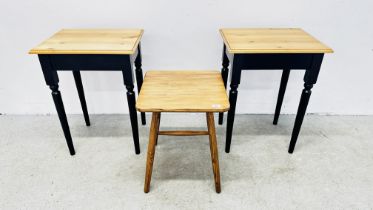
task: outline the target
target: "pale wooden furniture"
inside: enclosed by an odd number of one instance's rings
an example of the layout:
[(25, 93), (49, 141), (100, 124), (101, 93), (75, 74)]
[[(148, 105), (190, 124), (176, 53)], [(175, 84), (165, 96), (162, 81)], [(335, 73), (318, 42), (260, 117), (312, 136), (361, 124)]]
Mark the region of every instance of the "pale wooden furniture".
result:
[(201, 112), (216, 111), (218, 112), (226, 110), (230, 106), (226, 99), (227, 97), (224, 86), (221, 86), (222, 82), (221, 76), (215, 71), (179, 71), (175, 72), (171, 71), (149, 71), (146, 75), (141, 93), (136, 104), (137, 109), (142, 112)]
[[(210, 147), (215, 184), (215, 188), (217, 193), (221, 192), (220, 177), (217, 146), (213, 112), (223, 112), (229, 110), (229, 102), (224, 87), (223, 81), (219, 72), (215, 71), (148, 71), (145, 76), (144, 82), (136, 104), (137, 109), (142, 112), (152, 112), (152, 118), (149, 139), (144, 189), (145, 193), (149, 192), (152, 171), (155, 151), (155, 147), (157, 143), (158, 135), (188, 136), (193, 135), (209, 135)], [(161, 112), (206, 112), (206, 116), (208, 131), (159, 131)]]
[[(333, 50), (310, 35), (301, 29), (297, 28), (237, 28), (233, 29), (221, 29), (220, 32), (224, 42), (221, 73), (226, 87), (228, 74), (228, 67), (231, 63), (231, 75), (229, 97), (231, 107), (228, 113), (225, 151), (228, 153), (230, 150), (238, 89), (241, 79), (241, 70), (283, 70), (273, 124), (277, 124), (286, 87), (290, 72), (290, 70), (306, 70), (304, 78), (304, 87), (300, 101), (288, 152), (292, 153), (294, 149), (300, 130), (311, 93), (311, 89), (317, 80), (323, 58), (325, 53), (332, 53)], [(223, 113), (219, 113), (219, 124), (223, 124)]]
[(229, 53), (234, 54), (261, 53), (329, 53), (333, 52), (332, 49), (322, 43), (303, 30), (298, 28), (259, 28), (257, 29), (254, 28), (250, 29), (221, 29), (220, 32)]
[(120, 54), (134, 54), (143, 34), (143, 29), (62, 29), (51, 37), (34, 48), (30, 50), (30, 54)]
[[(90, 122), (81, 79), (80, 71), (122, 71), (124, 81), (127, 91), (127, 97), (136, 155), (140, 153), (138, 129), (137, 114), (135, 106), (134, 79), (133, 65), (135, 65), (136, 78), (138, 91), (140, 91), (143, 79), (142, 70), (142, 63), (140, 41), (143, 33), (143, 29), (63, 29), (48, 39), (29, 51), (30, 54), (38, 54), (39, 59), (46, 83), (52, 91), (52, 95), (71, 156), (75, 154), (75, 150), (73, 144), (71, 135), (62, 100), (61, 94), (59, 90), (59, 81), (57, 71), (73, 71), (73, 73), (86, 123), (89, 127)], [(142, 124), (145, 124), (145, 113), (141, 113)]]

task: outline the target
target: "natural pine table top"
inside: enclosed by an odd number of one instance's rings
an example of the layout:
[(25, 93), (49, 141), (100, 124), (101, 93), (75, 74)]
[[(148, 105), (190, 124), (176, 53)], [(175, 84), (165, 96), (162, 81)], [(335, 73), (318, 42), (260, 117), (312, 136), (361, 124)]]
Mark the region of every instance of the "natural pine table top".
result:
[(229, 110), (229, 102), (220, 72), (216, 71), (148, 71), (145, 76), (144, 80), (136, 105), (137, 109), (142, 112), (223, 112)]
[(229, 53), (238, 54), (261, 53), (332, 53), (333, 50), (319, 41), (303, 30), (298, 28), (248, 28), (246, 29), (243, 28), (239, 29), (219, 29)]
[(36, 47), (30, 50), (29, 54), (133, 54), (135, 51), (140, 41), (143, 31), (142, 29), (63, 29)]

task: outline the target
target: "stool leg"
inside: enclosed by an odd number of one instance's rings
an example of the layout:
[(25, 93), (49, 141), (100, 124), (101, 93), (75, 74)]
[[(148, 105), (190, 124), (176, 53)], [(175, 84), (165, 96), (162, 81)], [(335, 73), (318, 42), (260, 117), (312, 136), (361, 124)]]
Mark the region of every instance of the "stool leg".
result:
[(152, 172), (153, 165), (155, 152), (155, 145), (158, 134), (158, 126), (160, 113), (153, 112), (155, 113), (152, 114), (152, 118), (150, 130), (148, 148), (147, 157), (146, 168), (145, 181), (144, 188), (144, 192), (147, 193), (149, 192), (150, 185)]
[(156, 146), (158, 143), (158, 133), (160, 125), (161, 116), (161, 112), (160, 114), (159, 112), (158, 122), (157, 126), (158, 124), (157, 130), (157, 134), (155, 144)]
[(216, 137), (215, 128), (214, 117), (213, 113), (208, 112), (207, 114), (206, 112), (208, 130), (209, 134), (210, 148), (212, 162), (212, 166), (214, 175), (215, 184), (216, 192), (219, 193), (221, 192), (220, 175), (219, 165), (218, 154), (217, 144)]

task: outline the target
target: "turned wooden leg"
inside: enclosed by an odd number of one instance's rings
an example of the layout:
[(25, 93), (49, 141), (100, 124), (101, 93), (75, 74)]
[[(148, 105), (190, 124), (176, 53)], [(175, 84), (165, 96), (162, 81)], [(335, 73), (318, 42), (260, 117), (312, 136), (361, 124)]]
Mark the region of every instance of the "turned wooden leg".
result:
[(313, 86), (314, 85), (310, 84), (305, 83), (304, 86), (301, 97), (297, 113), (293, 130), (290, 143), (289, 146), (288, 153), (293, 153), (298, 137), (303, 121), (309, 101), (312, 92), (311, 90)]
[(38, 55), (41, 66), (46, 83), (52, 91), (52, 95), (53, 99), (63, 131), (66, 141), (67, 145), (69, 149), (70, 155), (75, 155), (75, 151), (70, 131), (65, 111), (61, 95), (58, 84), (59, 82), (57, 71), (53, 65), (49, 55)]
[(158, 133), (158, 126), (160, 113), (153, 112), (155, 113), (152, 114), (152, 118), (150, 130), (148, 148), (147, 157), (146, 168), (145, 181), (144, 188), (144, 192), (147, 193), (149, 192), (153, 166), (155, 151), (155, 146)]
[[(140, 93), (143, 81), (142, 63), (141, 49), (141, 45), (139, 42), (138, 49), (138, 54), (134, 62), (136, 69), (135, 67), (136, 77), (137, 83), (138, 93)], [(145, 113), (143, 112), (141, 112), (141, 119), (142, 125), (146, 125), (146, 120)]]
[[(221, 73), (224, 84), (225, 89), (227, 84), (228, 73), (229, 69), (228, 68), (229, 64), (229, 60), (226, 54), (226, 48), (225, 44), (224, 44), (222, 56), (222, 66)], [(221, 125), (223, 124), (224, 112), (220, 112), (219, 115), (218, 121), (219, 125)]]
[(306, 70), (304, 78), (304, 88), (302, 92), (295, 121), (292, 134), (291, 139), (289, 146), (288, 153), (293, 153), (301, 128), (303, 121), (305, 115), (312, 91), (313, 85), (316, 84), (324, 54), (315, 54), (313, 57), (312, 62), (310, 68)]
[(59, 86), (57, 85), (50, 85), (50, 89), (52, 90), (52, 95), (55, 105), (58, 115), (65, 137), (66, 141), (67, 144), (69, 149), (70, 155), (75, 155), (75, 151), (71, 135), (67, 119), (63, 103), (60, 91), (58, 90)]
[(215, 128), (214, 117), (213, 113), (206, 113), (208, 130), (209, 134), (210, 148), (212, 162), (212, 166), (214, 175), (215, 184), (216, 192), (219, 193), (221, 192), (220, 176), (219, 163), (218, 156), (218, 152), (217, 145)]
[(136, 101), (135, 94), (133, 91), (133, 85), (128, 85), (126, 86), (127, 90), (127, 98), (129, 110), (130, 117), (132, 129), (133, 138), (135, 147), (135, 152), (136, 154), (140, 154), (139, 138), (138, 129), (137, 112), (135, 106)]
[(81, 104), (82, 109), (85, 121), (87, 126), (90, 126), (90, 121), (88, 113), (87, 106), (84, 93), (84, 89), (82, 83), (80, 71), (73, 71), (73, 74), (74, 78), (78, 93)]
[(225, 149), (226, 153), (229, 153), (230, 151), (231, 141), (232, 137), (234, 120), (235, 116), (235, 111), (237, 98), (238, 90), (237, 92), (238, 85), (231, 84), (231, 89), (229, 95), (230, 106), (230, 110), (228, 112), (227, 123), (226, 140), (226, 144)]

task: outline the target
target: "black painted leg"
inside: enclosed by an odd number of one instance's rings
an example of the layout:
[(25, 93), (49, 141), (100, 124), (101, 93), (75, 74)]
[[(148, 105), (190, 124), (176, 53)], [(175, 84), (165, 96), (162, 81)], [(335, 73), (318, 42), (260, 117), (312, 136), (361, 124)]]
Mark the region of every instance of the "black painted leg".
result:
[(55, 105), (59, 118), (64, 134), (66, 141), (67, 144), (71, 155), (75, 155), (75, 151), (69, 127), (63, 103), (60, 91), (58, 89), (58, 85), (50, 85), (50, 89), (52, 90), (52, 95)]
[(235, 111), (237, 98), (238, 90), (237, 92), (238, 85), (234, 85), (230, 84), (231, 87), (229, 95), (230, 108), (228, 112), (227, 125), (226, 137), (226, 141), (225, 152), (228, 153), (230, 152), (230, 148), (232, 136), (234, 120), (235, 116)]
[(297, 113), (294, 126), (290, 143), (288, 151), (289, 153), (293, 153), (297, 140), (306, 111), (310, 97), (312, 92), (311, 90), (313, 86), (314, 85), (310, 84), (305, 83), (304, 86), (301, 97)]
[(298, 109), (292, 134), (290, 143), (288, 151), (289, 153), (293, 153), (297, 140), (303, 121), (309, 101), (312, 92), (311, 90), (314, 84), (316, 84), (324, 54), (314, 54), (313, 57), (312, 62), (309, 69), (306, 69), (305, 75), (304, 78), (304, 89), (303, 89)]
[(78, 93), (81, 104), (82, 109), (86, 125), (89, 126), (90, 126), (90, 121), (87, 108), (84, 92), (84, 89), (82, 83), (80, 71), (73, 71), (73, 74), (74, 78)]
[[(135, 64), (136, 70), (135, 68), (136, 75), (136, 77), (137, 83), (138, 92), (139, 94), (142, 86), (143, 80), (143, 74), (141, 66), (142, 66), (141, 49), (139, 44), (138, 51), (138, 55), (135, 60)], [(143, 112), (141, 112), (141, 119), (142, 125), (146, 125), (146, 120), (145, 113)]]
[(290, 70), (288, 69), (284, 69), (282, 73), (281, 81), (279, 90), (278, 95), (278, 97), (275, 111), (273, 123), (275, 125), (277, 125), (279, 116), (280, 114), (281, 108), (283, 101), (284, 96), (286, 89), (287, 84), (290, 72)]
[(137, 113), (135, 105), (136, 101), (135, 96), (135, 94), (133, 90), (134, 86), (132, 85), (126, 85), (127, 92), (127, 96), (129, 111), (131, 122), (133, 137), (135, 148), (135, 152), (136, 154), (140, 154), (139, 137), (138, 128)]
[[(228, 72), (229, 60), (226, 54), (226, 46), (224, 45), (223, 51), (222, 62), (222, 66), (221, 73), (225, 88), (226, 88), (227, 84)], [(224, 112), (220, 112), (219, 115), (218, 121), (219, 125), (221, 125), (223, 124)]]

